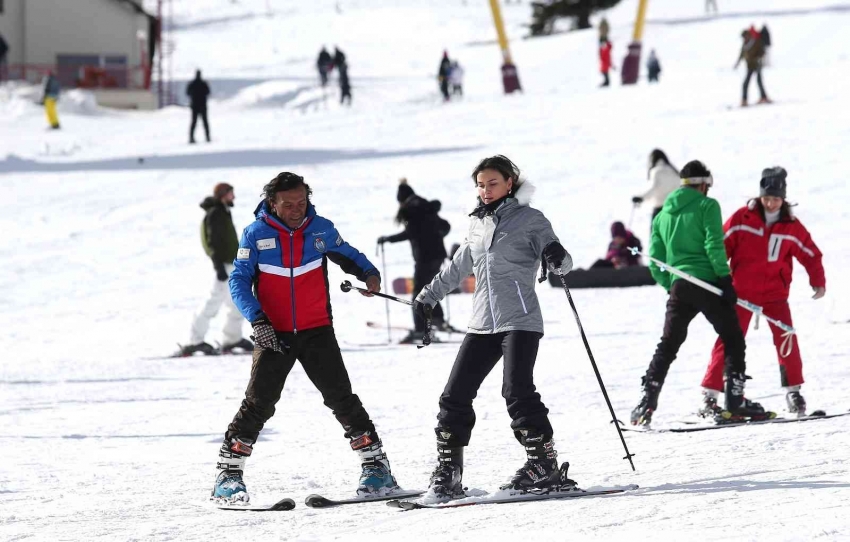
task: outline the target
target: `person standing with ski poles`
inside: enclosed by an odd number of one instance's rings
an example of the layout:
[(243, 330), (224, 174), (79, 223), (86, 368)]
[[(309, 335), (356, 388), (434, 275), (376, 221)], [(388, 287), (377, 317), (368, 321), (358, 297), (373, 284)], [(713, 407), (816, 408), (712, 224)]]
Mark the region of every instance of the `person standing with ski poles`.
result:
[[(255, 212), (256, 220), (244, 230), (229, 283), (233, 301), (254, 329), (255, 345), (251, 375), (242, 405), (229, 425), (219, 452), (216, 480), (212, 494), (213, 499), (226, 502), (247, 502), (249, 498), (243, 478), (244, 466), (264, 425), (273, 415), (288, 375), (297, 359), (344, 430), (351, 447), (360, 457), (362, 470), (357, 490), (357, 495), (385, 495), (399, 489), (374, 425), (351, 385), (334, 332), (327, 278), (327, 259), (367, 284), (365, 295), (380, 291), (381, 276), (375, 266), (361, 253), (345, 242), (331, 221), (318, 215), (310, 200), (312, 191), (301, 176), (284, 171), (266, 184), (263, 191), (264, 198)], [(286, 440), (294, 445), (299, 435), (309, 441), (311, 428), (291, 427)]]
[[(379, 245), (404, 241), (410, 241), (413, 258), (415, 263), (413, 281), (413, 299), (436, 276), (447, 256), (443, 240), (450, 230), (450, 223), (437, 216), (442, 204), (437, 200), (429, 201), (414, 193), (406, 178), (401, 178), (396, 195), (399, 207), (396, 217), (396, 222), (404, 225), (404, 231), (394, 235), (379, 237), (377, 241)], [(412, 344), (422, 341), (426, 331), (425, 319), (413, 313), (414, 329), (402, 340), (400, 344)], [(446, 329), (447, 323), (439, 303), (434, 306), (432, 314), (433, 324), (439, 329)]]
[[(725, 405), (732, 419), (769, 417), (760, 404), (745, 399), (745, 342), (735, 309), (737, 299), (725, 250), (720, 206), (717, 201), (706, 196), (714, 181), (711, 173), (702, 162), (695, 160), (686, 164), (680, 174), (683, 186), (668, 196), (661, 211), (653, 221), (651, 240), (649, 251), (651, 272), (654, 279), (669, 292), (663, 334), (646, 373), (642, 378), (643, 396), (631, 414), (631, 425), (649, 426), (657, 408), (660, 393), (669, 369), (686, 337), (689, 324), (701, 312), (715, 329), (725, 347), (724, 363), (726, 376)], [(720, 288), (722, 296), (716, 295), (660, 267), (656, 260)]]
[[(813, 299), (821, 299), (825, 294), (826, 281), (821, 252), (805, 227), (794, 215), (786, 199), (787, 173), (783, 167), (765, 168), (761, 175), (759, 196), (737, 211), (724, 225), (726, 251), (729, 256), (734, 286), (741, 296), (762, 307), (763, 315), (793, 326), (788, 300), (793, 270), (793, 258), (797, 259), (807, 271), (810, 285), (814, 292)], [(806, 414), (807, 403), (799, 391), (804, 383), (799, 345), (795, 337), (787, 338), (783, 330), (770, 322), (780, 368), (781, 386), (785, 389), (788, 412), (802, 416)], [(723, 342), (717, 341), (712, 352), (711, 361), (702, 383), (704, 391), (703, 404), (699, 412), (704, 417), (715, 416), (719, 410), (716, 401), (723, 384), (723, 363), (725, 352)], [(742, 330), (745, 335), (753, 314), (738, 305), (737, 312)]]
[(559, 487), (566, 479), (565, 467), (559, 468), (548, 411), (534, 385), (533, 374), (540, 339), (543, 335), (543, 319), (534, 288), (542, 258), (547, 266), (560, 274), (572, 270), (572, 259), (557, 238), (548, 219), (539, 211), (528, 206), (534, 188), (521, 178), (519, 168), (505, 156), (498, 155), (481, 160), (472, 174), (478, 194), (478, 205), (472, 213), (467, 237), (448, 265), (423, 289), (414, 302), (414, 311), (426, 319), (432, 308), (472, 272), (476, 278), (472, 316), (464, 339), (439, 402), (438, 423), (436, 429), (438, 463), (430, 479), (427, 497), (443, 501), (462, 496), (463, 450), (469, 443), (475, 420), (472, 404), (482, 382), (500, 359), (504, 358), (503, 391), (515, 437), (526, 449), (527, 461), (502, 488), (523, 489)]

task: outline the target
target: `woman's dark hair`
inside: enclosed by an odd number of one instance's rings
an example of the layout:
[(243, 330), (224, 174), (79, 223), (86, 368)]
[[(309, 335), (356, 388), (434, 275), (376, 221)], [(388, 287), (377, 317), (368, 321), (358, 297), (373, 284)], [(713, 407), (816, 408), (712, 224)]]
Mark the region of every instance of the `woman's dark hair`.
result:
[(670, 162), (667, 156), (662, 150), (658, 149), (654, 149), (650, 154), (649, 159), (649, 165), (647, 177), (648, 179), (650, 174), (651, 169), (655, 167), (659, 161), (662, 161), (672, 168), (678, 172), (679, 170), (674, 166)]
[(307, 199), (309, 204), (312, 195), (312, 191), (308, 184), (304, 183), (304, 178), (293, 173), (287, 172), (282, 172), (264, 186), (262, 196), (271, 204), (274, 200), (276, 193), (296, 189), (303, 186), (306, 190)]
[(475, 168), (471, 176), (473, 181), (477, 184), (477, 176), (481, 171), (489, 169), (498, 171), (506, 180), (512, 178), (516, 188), (521, 183), (520, 178), (521, 172), (517, 165), (503, 155), (496, 155), (482, 160)]
[(513, 179), (512, 189), (507, 197), (515, 197), (525, 180), (520, 177), (521, 172), (518, 166), (505, 156), (501, 155), (496, 155), (482, 160), (474, 170), (471, 176), (477, 187), (477, 176), (481, 171), (489, 169), (496, 170), (503, 176), (505, 180)]
[[(780, 207), (780, 220), (788, 220), (793, 217), (792, 208), (797, 204), (790, 204), (787, 200), (783, 199), (782, 205)], [(748, 206), (752, 209), (758, 210), (762, 218), (766, 221), (766, 217), (764, 208), (759, 197), (755, 197), (749, 201)]]

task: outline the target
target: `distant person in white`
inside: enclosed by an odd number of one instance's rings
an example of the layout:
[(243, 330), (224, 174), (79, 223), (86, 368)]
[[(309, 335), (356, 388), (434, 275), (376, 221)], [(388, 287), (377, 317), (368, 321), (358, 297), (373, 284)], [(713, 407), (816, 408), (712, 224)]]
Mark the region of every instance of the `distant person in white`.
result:
[[(253, 351), (253, 343), (242, 337), (243, 317), (232, 300), (228, 283), (228, 278), (234, 267), (233, 263), (240, 245), (229, 209), (234, 205), (235, 196), (233, 186), (226, 183), (219, 183), (214, 187), (213, 195), (205, 198), (199, 206), (206, 212), (201, 227), (201, 239), (205, 251), (212, 261), (215, 277), (207, 300), (195, 315), (191, 328), (189, 344), (181, 347), (178, 356), (192, 356), (196, 351), (210, 356), (220, 353), (233, 353), (234, 349), (246, 352)], [(211, 321), (224, 305), (228, 313), (224, 327), (220, 352), (204, 340)]]
[(718, 12), (718, 8), (716, 0), (706, 0), (705, 5), (705, 9), (707, 15), (713, 11), (716, 15)]
[(672, 165), (664, 152), (659, 149), (654, 149), (649, 156), (647, 177), (651, 184), (650, 189), (644, 193), (633, 197), (632, 201), (635, 206), (639, 206), (644, 203), (652, 205), (652, 220), (659, 213), (668, 195), (680, 187), (681, 183), (678, 170)]
[(463, 93), (463, 86), (464, 70), (456, 60), (451, 63), (451, 68), (449, 77), (449, 81), (451, 85), (451, 91), (452, 95), (457, 95), (462, 97)]

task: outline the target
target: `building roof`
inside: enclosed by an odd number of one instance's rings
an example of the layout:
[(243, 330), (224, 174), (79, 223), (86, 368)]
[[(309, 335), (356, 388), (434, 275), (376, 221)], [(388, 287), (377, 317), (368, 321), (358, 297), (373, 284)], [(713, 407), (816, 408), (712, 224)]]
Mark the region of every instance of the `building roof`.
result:
[(142, 6), (140, 1), (136, 0), (113, 0), (119, 3), (125, 4), (131, 7), (135, 11), (139, 14), (145, 15), (147, 17), (153, 19), (155, 17), (147, 12)]

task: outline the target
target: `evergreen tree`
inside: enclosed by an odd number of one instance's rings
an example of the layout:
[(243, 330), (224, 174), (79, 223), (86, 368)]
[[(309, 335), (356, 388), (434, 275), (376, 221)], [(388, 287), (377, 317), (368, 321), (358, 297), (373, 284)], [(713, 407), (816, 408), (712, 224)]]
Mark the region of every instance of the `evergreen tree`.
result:
[(573, 19), (573, 29), (584, 29), (591, 28), (590, 19), (591, 13), (610, 8), (618, 4), (620, 0), (555, 0), (548, 2), (532, 2), (532, 21), (529, 26), (532, 36), (550, 34), (555, 20), (562, 17), (568, 17)]

